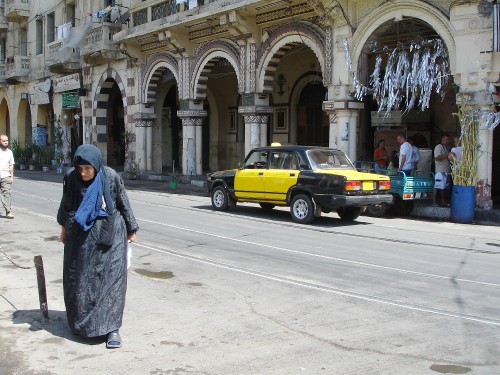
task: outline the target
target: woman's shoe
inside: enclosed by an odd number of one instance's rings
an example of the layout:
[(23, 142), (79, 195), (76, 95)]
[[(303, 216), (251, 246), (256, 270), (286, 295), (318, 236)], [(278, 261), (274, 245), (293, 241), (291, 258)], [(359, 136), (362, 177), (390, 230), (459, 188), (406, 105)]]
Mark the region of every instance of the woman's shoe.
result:
[(107, 348), (110, 349), (120, 348), (122, 345), (121, 338), (119, 333), (117, 329), (116, 331), (110, 332), (108, 335), (106, 345)]

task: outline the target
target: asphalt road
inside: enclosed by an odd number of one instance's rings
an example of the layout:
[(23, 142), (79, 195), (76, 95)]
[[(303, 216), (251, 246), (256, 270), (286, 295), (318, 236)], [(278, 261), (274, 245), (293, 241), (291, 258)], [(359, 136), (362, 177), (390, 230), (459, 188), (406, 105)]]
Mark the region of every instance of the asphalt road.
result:
[[(286, 208), (267, 212), (253, 205), (240, 205), (228, 212), (212, 211), (208, 197), (167, 193), (155, 187), (147, 191), (129, 190), (129, 196), (141, 228), (134, 246), (122, 335), (124, 346), (118, 350), (107, 350), (102, 340), (81, 340), (67, 330), (62, 291), (62, 244), (58, 242), (59, 228), (54, 219), (62, 190), (60, 183), (18, 178), (14, 185), (13, 201), (15, 220), (0, 219), (2, 234), (0, 251), (0, 375), (95, 374), (343, 374), (500, 374), (500, 228), (394, 218), (359, 218), (355, 223), (345, 224), (334, 214), (326, 215), (309, 226), (293, 224)], [(36, 254), (44, 257), (50, 319), (43, 319), (40, 312), (33, 259)]]

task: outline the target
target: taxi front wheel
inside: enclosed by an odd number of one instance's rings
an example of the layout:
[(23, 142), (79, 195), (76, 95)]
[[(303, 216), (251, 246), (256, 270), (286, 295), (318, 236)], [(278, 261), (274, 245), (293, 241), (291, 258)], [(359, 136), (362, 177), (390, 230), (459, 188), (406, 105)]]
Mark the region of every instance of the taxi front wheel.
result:
[(213, 189), (211, 196), (212, 205), (216, 210), (223, 211), (227, 210), (231, 205), (228, 194), (227, 190), (222, 186), (218, 186)]
[(302, 194), (297, 194), (292, 200), (290, 208), (291, 216), (293, 221), (304, 224), (311, 223), (314, 219), (314, 206), (311, 199), (308, 195)]

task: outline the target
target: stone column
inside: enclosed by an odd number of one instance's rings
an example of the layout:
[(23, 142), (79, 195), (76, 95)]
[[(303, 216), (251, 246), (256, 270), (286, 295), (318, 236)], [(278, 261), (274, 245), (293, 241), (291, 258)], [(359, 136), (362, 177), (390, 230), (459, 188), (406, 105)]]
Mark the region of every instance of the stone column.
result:
[(493, 139), (493, 131), (486, 129), (480, 129), (478, 136), (479, 145), (477, 169), (476, 198), (476, 205), (478, 208), (490, 210), (493, 208), (493, 202), (491, 198), (492, 167)]
[(249, 153), (249, 151), (256, 147), (267, 146), (268, 141), (267, 138), (267, 125), (269, 117), (273, 110), (269, 105), (269, 99), (267, 95), (255, 93), (247, 93), (242, 96), (242, 106), (238, 108), (238, 113), (244, 117), (245, 127), (245, 155)]
[(357, 131), (359, 119), (359, 111), (364, 107), (363, 103), (354, 101), (325, 101), (323, 104), (323, 110), (328, 113), (330, 120), (330, 124), (329, 147), (340, 149), (352, 160), (356, 160), (357, 156)]
[(203, 110), (203, 103), (190, 100), (182, 100), (180, 104), (181, 109), (177, 113), (178, 117), (181, 118), (183, 129), (182, 164), (181, 166), (176, 166), (176, 168), (181, 167), (183, 175), (198, 175), (202, 174), (202, 128), (203, 120), (207, 115), (207, 111)]
[(267, 131), (266, 125), (268, 120), (268, 116), (264, 115), (244, 115), (245, 129), (245, 154), (249, 154), (247, 153), (254, 148), (263, 146), (267, 145), (267, 137), (264, 135)]
[(139, 171), (152, 171), (152, 127), (156, 118), (156, 113), (151, 113), (139, 112), (133, 115), (133, 118), (135, 122), (136, 145), (135, 162)]

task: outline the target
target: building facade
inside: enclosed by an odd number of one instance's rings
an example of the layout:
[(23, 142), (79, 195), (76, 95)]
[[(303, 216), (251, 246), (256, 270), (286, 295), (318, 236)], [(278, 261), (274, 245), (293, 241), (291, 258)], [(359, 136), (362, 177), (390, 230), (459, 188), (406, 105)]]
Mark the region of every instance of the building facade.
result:
[[(123, 1), (119, 6), (110, 1), (52, 0), (6, 0), (0, 3), (0, 60), (5, 62), (0, 68), (0, 130), (24, 145), (43, 134), (48, 145), (54, 143), (55, 126), (63, 127), (66, 162), (79, 144), (92, 143), (100, 147), (106, 164), (127, 170), (160, 174), (176, 169), (187, 175), (200, 175), (209, 171), (234, 167), (251, 148), (272, 143), (330, 146), (344, 150), (352, 160), (369, 160), (378, 139), (385, 139), (389, 150), (397, 150), (396, 135), (400, 130), (415, 138), (429, 161), (421, 166), (430, 169), (430, 154), (443, 132), (458, 136), (461, 128), (454, 114), (464, 93), (487, 113), (496, 109), (496, 88), (500, 83), (500, 56), (497, 48), (496, 5), (492, 1), (382, 0), (171, 0)], [(477, 205), (491, 209), (493, 200), (500, 196), (500, 173), (492, 166), (500, 162), (500, 129), (480, 129)], [(377, 95), (375, 89), (390, 81), (393, 74), (404, 71), (398, 64), (407, 68), (407, 86)], [(433, 87), (408, 83), (411, 73)], [(405, 110), (412, 98), (416, 100), (412, 110)], [(417, 50), (420, 64), (414, 63)]]

